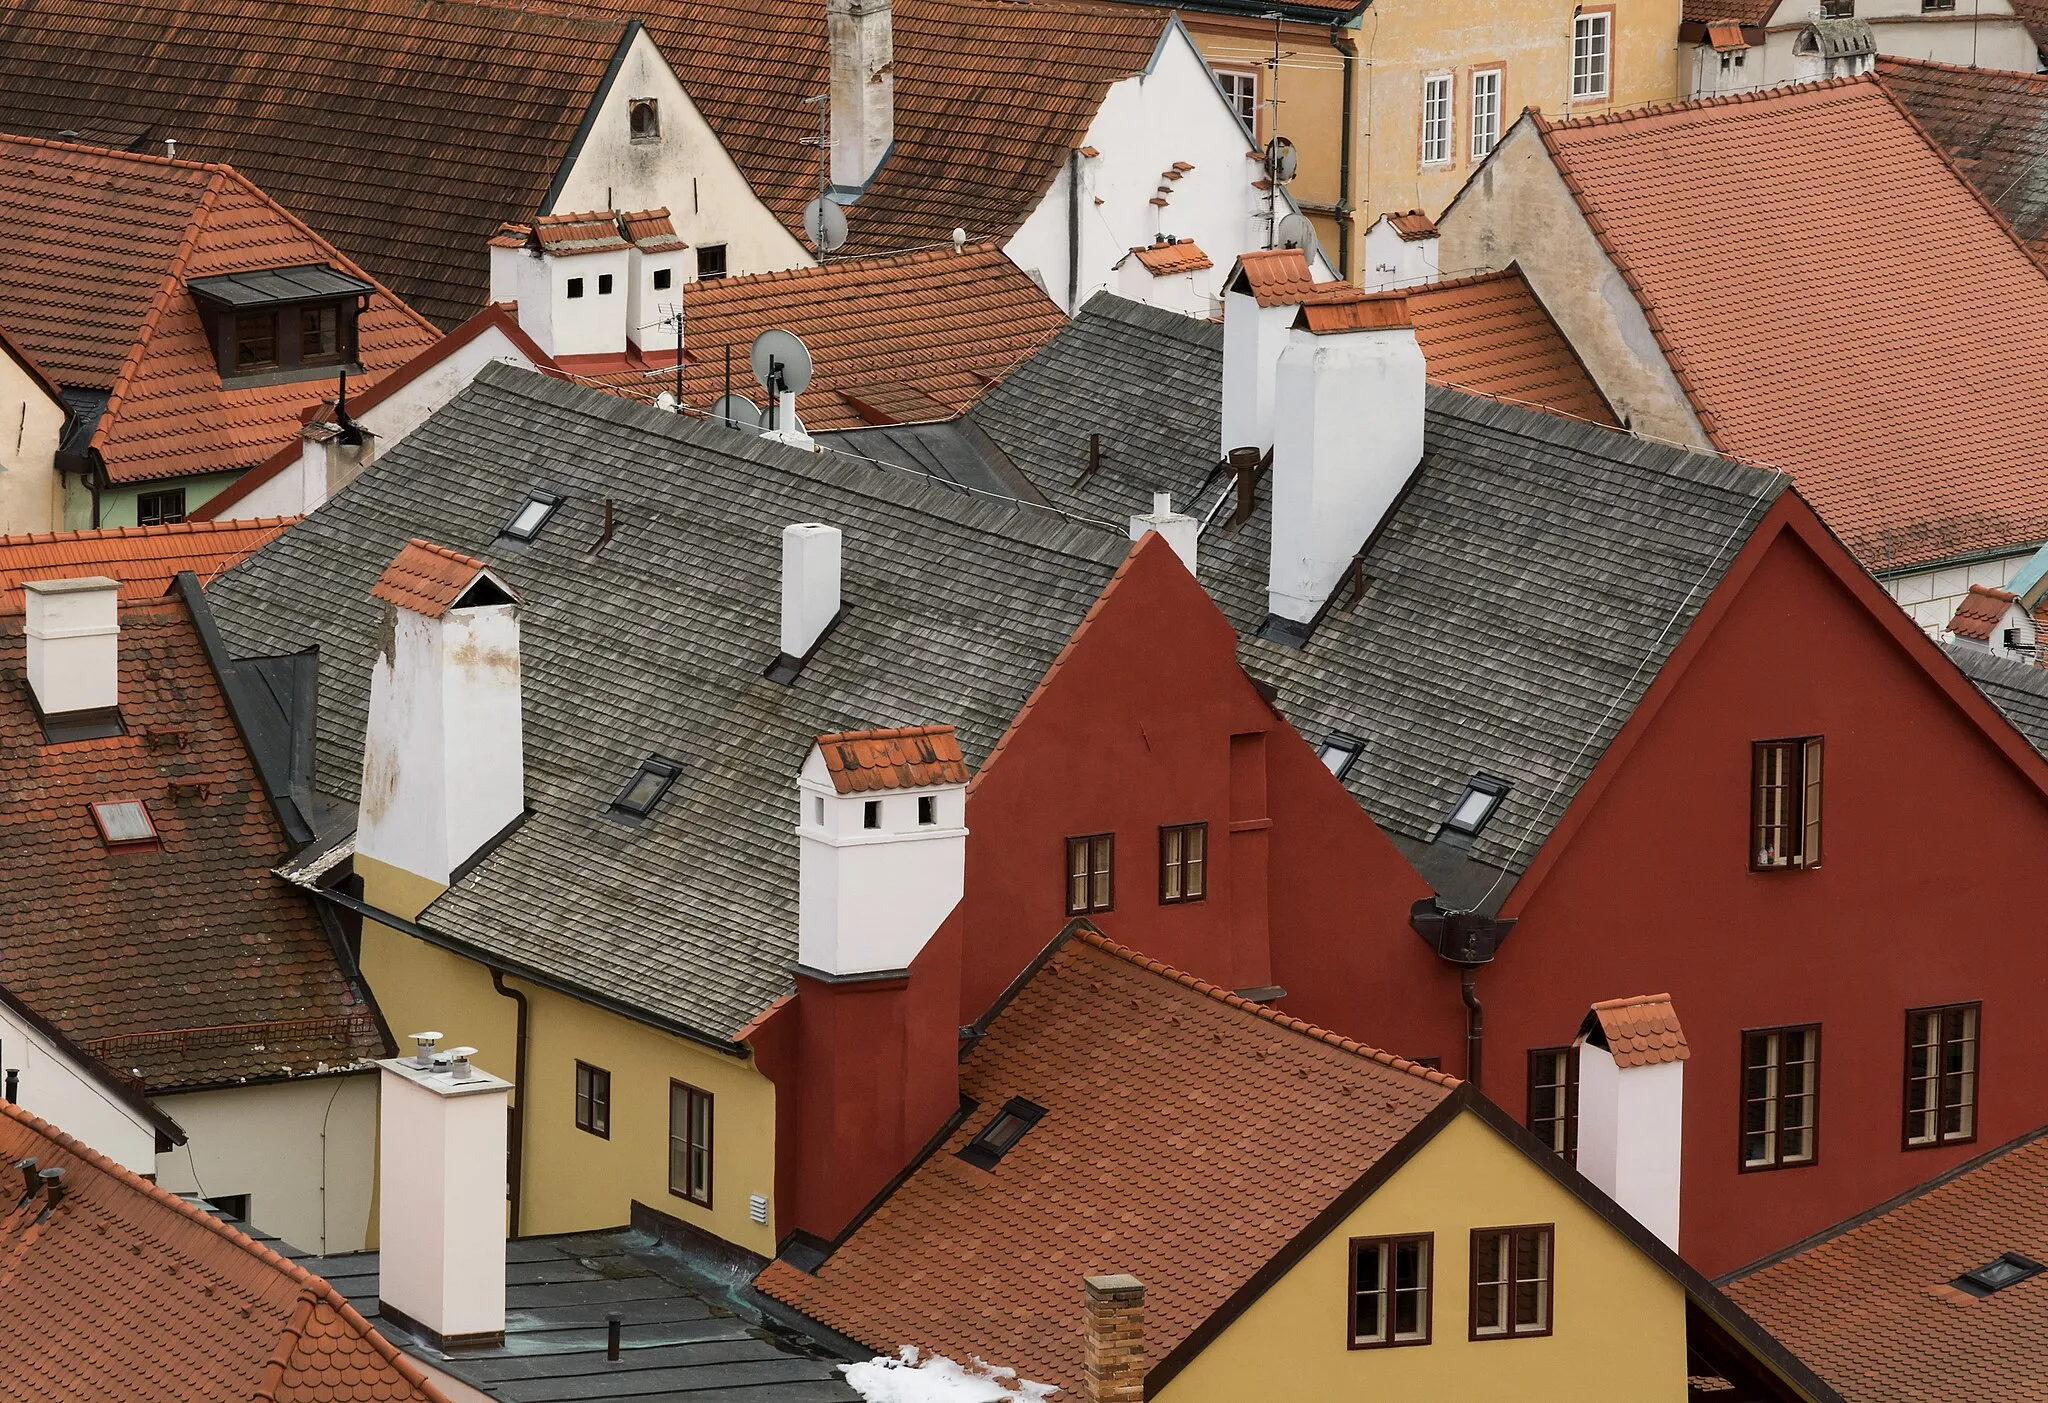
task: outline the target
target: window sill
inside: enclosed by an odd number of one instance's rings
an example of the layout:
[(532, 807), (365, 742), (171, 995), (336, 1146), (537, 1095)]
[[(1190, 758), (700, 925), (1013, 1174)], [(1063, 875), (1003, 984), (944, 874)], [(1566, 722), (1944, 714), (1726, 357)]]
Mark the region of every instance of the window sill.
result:
[(222, 390), (252, 388), (334, 378), (344, 371), (357, 377), (366, 373), (358, 361), (331, 361), (260, 371), (221, 375)]

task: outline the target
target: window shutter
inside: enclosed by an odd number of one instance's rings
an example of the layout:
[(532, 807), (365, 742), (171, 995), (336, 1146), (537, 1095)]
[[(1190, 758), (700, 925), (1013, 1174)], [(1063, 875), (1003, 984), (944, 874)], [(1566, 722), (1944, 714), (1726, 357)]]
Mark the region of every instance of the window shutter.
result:
[(1822, 740), (1817, 737), (1806, 741), (1803, 748), (1803, 841), (1800, 849), (1803, 866), (1816, 868), (1821, 861)]

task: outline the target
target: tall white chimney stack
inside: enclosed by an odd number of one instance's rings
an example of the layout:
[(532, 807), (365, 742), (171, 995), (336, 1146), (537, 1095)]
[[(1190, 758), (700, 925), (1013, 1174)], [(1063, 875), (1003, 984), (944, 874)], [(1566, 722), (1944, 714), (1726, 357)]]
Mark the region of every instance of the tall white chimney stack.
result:
[(1269, 610), (1284, 625), (1304, 627), (1314, 619), (1356, 555), (1418, 466), (1424, 445), (1425, 362), (1403, 297), (1383, 296), (1301, 306), (1276, 372)]
[(109, 709), (118, 706), (119, 582), (106, 576), (24, 582), (27, 675), (37, 706), (45, 716)]
[(1131, 516), (1129, 525), (1131, 541), (1140, 541), (1149, 533), (1158, 533), (1175, 552), (1191, 575), (1197, 574), (1197, 556), (1200, 522), (1194, 517), (1174, 511), (1171, 494), (1156, 491), (1153, 495), (1153, 511), (1149, 514)]
[(517, 602), (509, 589), (481, 561), (416, 538), (388, 566), (371, 591), (390, 606), (391, 622), (373, 667), (356, 850), (360, 855), (444, 885), (454, 870), (521, 815), (524, 808), (520, 638)]
[(506, 1309), (506, 1153), (510, 1083), (470, 1064), (473, 1048), (432, 1049), (440, 1034), (419, 1034), (420, 1055), (380, 1061), (379, 1168), (380, 1311), (418, 1328), (440, 1349), (502, 1342)]
[(1668, 993), (1603, 1001), (1592, 1006), (1578, 1038), (1578, 1170), (1675, 1251), (1678, 1246), (1681, 1177), (1683, 1065), (1690, 1051)]
[(780, 651), (789, 659), (805, 659), (840, 611), (842, 600), (841, 580), (842, 534), (839, 528), (819, 523), (800, 523), (787, 526), (782, 533), (782, 571), (780, 625)]
[(830, 70), (830, 167), (833, 186), (856, 191), (868, 183), (893, 144), (893, 26), (890, 0), (826, 0)]
[(1303, 294), (1313, 288), (1308, 263), (1299, 249), (1246, 252), (1225, 288), (1224, 301), (1224, 378), (1222, 390), (1220, 455), (1226, 457), (1237, 448), (1254, 447), (1262, 454), (1273, 446), (1276, 372)]

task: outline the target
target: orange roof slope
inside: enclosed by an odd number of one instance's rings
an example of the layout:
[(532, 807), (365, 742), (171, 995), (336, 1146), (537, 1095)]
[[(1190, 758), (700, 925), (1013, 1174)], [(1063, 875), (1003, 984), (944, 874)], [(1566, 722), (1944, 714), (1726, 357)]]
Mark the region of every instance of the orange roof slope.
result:
[(1616, 1064), (1622, 1067), (1646, 1066), (1688, 1060), (1690, 1050), (1668, 993), (1603, 1000), (1592, 1005), (1587, 1022), (1597, 1025)]
[(1559, 328), (1515, 266), (1502, 272), (1405, 289), (1405, 297), (1431, 381), (1547, 409), (1610, 426), (1619, 421)]
[(1955, 162), (1958, 167), (2037, 252), (2048, 254), (2048, 76), (1880, 57), (1875, 70), (1879, 81), (1893, 94)]
[(952, 726), (941, 725), (821, 735), (816, 741), (838, 793), (968, 783), (968, 771)]
[[(0, 243), (0, 321), (60, 385), (111, 391), (112, 400), (92, 439), (117, 483), (244, 468), (261, 461), (297, 423), (299, 411), (327, 381), (223, 389), (196, 304), (184, 286), (192, 278), (321, 262), (360, 277), (358, 268), (231, 169), (0, 134), (0, 216), (11, 236)], [(436, 339), (434, 328), (381, 288), (358, 323), (363, 388)]]
[(441, 618), (489, 567), (484, 562), (422, 539), (413, 537), (385, 569), (370, 590), (373, 596), (430, 618)]
[[(756, 1278), (761, 1291), (883, 1353), (910, 1342), (963, 1359), (975, 1354), (1080, 1396), (1083, 1351), (1082, 1276), (1129, 1271), (1148, 1286), (1144, 1342), (1148, 1367), (1164, 1357), (1450, 1095), (1455, 1081), (1264, 1009), (1123, 949), (1084, 929), (1055, 951), (997, 1015), (962, 1065), (962, 1089), (979, 1107), (811, 1276), (778, 1260)], [(1041, 1105), (1047, 1113), (987, 1172), (957, 1156), (1012, 1096)]]
[(164, 525), (0, 537), (0, 614), (23, 610), (21, 585), (24, 580), (104, 576), (120, 580), (122, 600), (159, 598), (167, 592), (176, 573), (189, 570), (205, 581), (267, 543), (300, 518), (274, 517), (218, 522), (191, 521)]
[(2048, 537), (2048, 377), (2048, 275), (1873, 79), (1867, 77), (1554, 124), (1536, 120), (1559, 165), (1606, 248), (1633, 281), (1716, 447), (1741, 458), (1788, 468), (1801, 492), (1868, 567), (1899, 567)]
[(1896, 1403), (1900, 1400), (2034, 1399), (2048, 1395), (2048, 1274), (2036, 1275), (1979, 1299), (1952, 1285), (1962, 1274), (1986, 1266), (2008, 1251), (2048, 1264), (2048, 1133), (2037, 1132), (1911, 1191), (1878, 1211), (1841, 1224), (1794, 1252), (1724, 1284), (1725, 1293), (1851, 1403)]
[(23, 1178), (17, 1169), (0, 1170), (0, 1275), (0, 1336), (11, 1342), (0, 1395), (12, 1399), (185, 1399), (270, 1400), (274, 1403), (445, 1403), (427, 1377), (359, 1315), (333, 1286), (178, 1197), (119, 1167), (50, 1124), (0, 1102), (0, 1161), (33, 1160), (32, 1174), (60, 1168), (63, 1194), (44, 1220), (46, 1195), (39, 1193), (22, 1207)]

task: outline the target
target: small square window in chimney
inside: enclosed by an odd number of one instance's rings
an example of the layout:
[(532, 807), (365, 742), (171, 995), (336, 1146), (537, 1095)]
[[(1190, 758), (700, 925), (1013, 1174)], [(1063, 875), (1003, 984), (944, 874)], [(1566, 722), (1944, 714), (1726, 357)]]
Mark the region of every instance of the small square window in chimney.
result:
[(584, 280), (580, 278), (571, 278), (567, 280), (566, 294), (569, 299), (581, 299), (584, 295)]
[(937, 803), (936, 796), (921, 796), (918, 800), (918, 823), (922, 826), (930, 826), (937, 824)]
[(863, 829), (878, 830), (881, 826), (881, 802), (877, 800), (871, 800), (864, 803), (863, 818)]
[(158, 834), (145, 805), (139, 801), (118, 801), (92, 804), (92, 814), (108, 847), (131, 846), (157, 842)]
[(598, 280), (598, 292), (600, 296), (611, 295), (613, 288), (613, 274), (600, 274)]
[(669, 290), (672, 284), (672, 270), (665, 268), (653, 270), (652, 285), (655, 290)]

